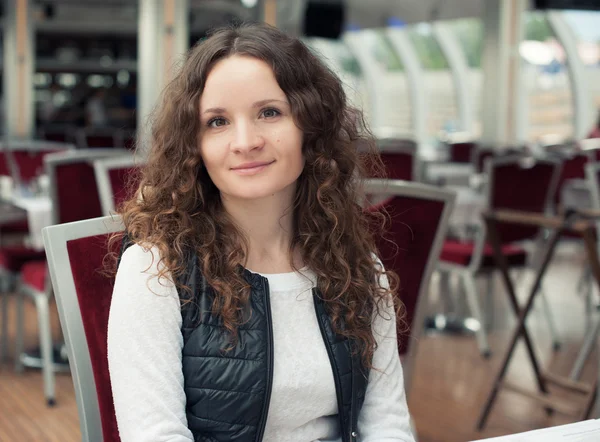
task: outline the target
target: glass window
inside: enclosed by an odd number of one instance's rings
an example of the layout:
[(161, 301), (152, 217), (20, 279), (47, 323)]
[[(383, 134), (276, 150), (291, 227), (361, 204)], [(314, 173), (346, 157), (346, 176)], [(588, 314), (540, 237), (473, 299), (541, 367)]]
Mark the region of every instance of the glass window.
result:
[(469, 85), (471, 104), (473, 111), (473, 123), (472, 132), (476, 139), (481, 135), (482, 128), (481, 125), (481, 97), (483, 77), (481, 68), (481, 64), (483, 51), (483, 24), (481, 20), (476, 18), (470, 18), (464, 19), (448, 21), (447, 24), (454, 34), (463, 51), (465, 57), (469, 67), (467, 83)]
[(307, 38), (303, 41), (336, 73), (343, 83), (348, 99), (352, 105), (360, 109), (364, 112), (367, 122), (369, 117), (368, 96), (366, 86), (359, 63), (342, 40), (333, 40), (318, 38)]
[(566, 57), (564, 49), (557, 39), (543, 12), (526, 12), (524, 26), (524, 38), (520, 48), (520, 52), (522, 60), (522, 72), (526, 96), (528, 113), (527, 138), (531, 141), (537, 141), (541, 137), (547, 135), (556, 135), (562, 138), (567, 138), (573, 136), (573, 106), (569, 75), (566, 65)]
[(463, 50), (469, 66), (472, 68), (481, 68), (481, 61), (483, 50), (483, 23), (478, 19), (462, 19), (447, 22), (448, 26), (451, 28)]
[(427, 23), (421, 23), (409, 27), (409, 36), (425, 71), (425, 85), (427, 92), (427, 132), (433, 138), (438, 136), (441, 131), (452, 131), (458, 129), (458, 113), (455, 89), (451, 70), (443, 53), (433, 34), (431, 25)]
[[(596, 109), (600, 110), (600, 12), (590, 11), (564, 11), (563, 15), (565, 19), (570, 26), (578, 41), (578, 53), (586, 67), (586, 86), (592, 95)], [(598, 121), (600, 116), (600, 111), (599, 114), (590, 125), (589, 132), (594, 128), (594, 124), (599, 125)]]
[(378, 92), (383, 99), (381, 115), (382, 120), (375, 125), (387, 134), (394, 134), (399, 136), (411, 134), (413, 128), (410, 107), (409, 87), (402, 61), (392, 46), (384, 30), (367, 30), (361, 32), (362, 39), (378, 66), (379, 77), (376, 85)]

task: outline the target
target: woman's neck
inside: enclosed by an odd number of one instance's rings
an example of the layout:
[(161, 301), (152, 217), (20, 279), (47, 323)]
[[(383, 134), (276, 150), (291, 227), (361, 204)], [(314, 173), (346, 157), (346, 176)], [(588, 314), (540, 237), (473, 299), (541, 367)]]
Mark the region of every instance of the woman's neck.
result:
[(275, 195), (261, 200), (230, 200), (226, 198), (222, 198), (224, 209), (247, 240), (248, 250), (246, 261), (243, 265), (247, 268), (257, 272), (266, 273), (283, 273), (292, 271), (292, 260), (296, 268), (302, 267), (302, 261), (297, 253), (291, 253), (290, 248), (293, 235), (293, 214), (291, 198), (282, 198)]

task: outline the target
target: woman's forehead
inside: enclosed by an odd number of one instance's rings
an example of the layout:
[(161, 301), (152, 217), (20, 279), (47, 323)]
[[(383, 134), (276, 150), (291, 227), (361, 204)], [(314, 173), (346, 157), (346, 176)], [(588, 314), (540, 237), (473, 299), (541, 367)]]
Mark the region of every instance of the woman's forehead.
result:
[(270, 66), (265, 62), (255, 58), (244, 56), (232, 56), (217, 62), (208, 75), (200, 102), (201, 109), (234, 107), (252, 105), (258, 101), (265, 99), (287, 101), (286, 95), (280, 87)]

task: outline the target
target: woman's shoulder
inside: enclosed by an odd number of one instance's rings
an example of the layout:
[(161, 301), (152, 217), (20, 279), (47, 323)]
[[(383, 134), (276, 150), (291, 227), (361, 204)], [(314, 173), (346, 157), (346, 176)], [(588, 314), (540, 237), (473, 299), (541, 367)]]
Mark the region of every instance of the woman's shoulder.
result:
[(157, 274), (161, 269), (161, 254), (159, 249), (157, 246), (133, 243), (127, 247), (122, 254), (119, 263), (118, 272), (128, 271), (135, 271), (143, 273), (150, 273)]

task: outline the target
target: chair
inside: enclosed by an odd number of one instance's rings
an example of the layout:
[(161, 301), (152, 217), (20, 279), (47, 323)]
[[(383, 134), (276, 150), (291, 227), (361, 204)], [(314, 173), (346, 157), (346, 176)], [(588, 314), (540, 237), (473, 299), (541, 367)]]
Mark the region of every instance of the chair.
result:
[(456, 142), (448, 143), (449, 153), (449, 161), (453, 163), (471, 163), (474, 153), (477, 148), (477, 144), (472, 141), (465, 141), (463, 142)]
[[(43, 159), (46, 155), (66, 150), (74, 149), (75, 145), (34, 140), (13, 140), (6, 144), (3, 142), (0, 151), (0, 175), (9, 176), (13, 179), (13, 182), (16, 187), (27, 186), (38, 177), (43, 174), (44, 168)], [(28, 230), (27, 220), (0, 226), (1, 233), (26, 233)]]
[(43, 140), (61, 143), (75, 143), (75, 134), (76, 128), (72, 125), (65, 125), (53, 124), (51, 125), (46, 125), (38, 130), (38, 134), (39, 138)]
[(86, 128), (78, 129), (75, 136), (77, 145), (79, 149), (94, 148), (123, 148), (124, 139), (123, 132), (119, 129), (107, 127), (105, 128)]
[[(453, 208), (455, 196), (453, 192), (427, 185), (396, 180), (371, 179), (366, 182), (365, 192), (380, 196), (384, 195), (388, 198), (375, 205), (365, 207), (366, 212), (385, 211), (390, 215), (391, 223), (383, 234), (376, 237), (380, 258), (385, 268), (396, 272), (400, 278), (400, 296), (406, 308), (405, 323), (409, 326), (410, 334), (406, 334), (404, 328), (399, 323), (398, 347), (403, 363), (405, 375), (405, 387), (408, 395), (410, 388), (419, 339), (422, 333), (430, 280), (438, 259), (446, 232), (450, 214)], [(375, 226), (376, 231), (381, 231), (381, 226)]]
[[(510, 209), (541, 213), (545, 213), (554, 194), (560, 173), (560, 162), (549, 159), (537, 159), (517, 155), (491, 159), (486, 164), (488, 179), (486, 209)], [(491, 246), (486, 242), (486, 232), (482, 223), (474, 240), (464, 241), (449, 238), (444, 242), (438, 268), (443, 275), (453, 274), (458, 276), (463, 286), (469, 308), (473, 317), (481, 323), (476, 333), (477, 342), (481, 353), (485, 357), (491, 356), (475, 281), (476, 275), (484, 273), (490, 276), (497, 267)], [(511, 268), (526, 268), (530, 260), (532, 265), (538, 265), (521, 244), (525, 241), (539, 241), (539, 228), (516, 225), (499, 225), (503, 253)], [(551, 332), (555, 336), (555, 330), (545, 296), (542, 296)], [(556, 338), (554, 346), (558, 346)], [(489, 290), (488, 301), (491, 294)]]
[(417, 144), (413, 140), (405, 139), (398, 139), (388, 138), (378, 140), (377, 143), (381, 158), (386, 170), (386, 178), (407, 181), (420, 181), (419, 166), (417, 151)]
[(486, 147), (479, 147), (473, 151), (472, 161), (476, 173), (480, 174), (485, 171), (485, 164), (488, 159), (493, 158), (508, 156), (521, 155), (525, 155), (525, 150), (514, 147), (504, 147), (500, 148)]
[[(12, 140), (7, 143), (2, 141), (2, 148), (0, 148), (0, 175), (9, 175), (23, 183), (27, 183), (42, 174), (44, 166), (43, 159), (48, 154), (73, 149), (76, 147), (71, 144), (32, 140)], [(10, 160), (14, 161), (14, 170), (10, 164)], [(9, 151), (12, 158), (6, 157)], [(17, 174), (16, 178), (13, 173)]]
[(133, 155), (116, 157), (102, 158), (94, 161), (93, 165), (100, 196), (103, 215), (108, 215), (115, 212), (115, 209), (121, 205), (129, 196), (127, 187), (131, 184), (131, 180), (136, 178), (135, 173), (140, 166), (141, 160), (136, 160)]
[[(11, 177), (15, 186), (27, 185), (43, 173), (43, 160), (46, 155), (75, 148), (73, 145), (33, 140), (11, 140), (0, 143), (0, 175)], [(16, 243), (0, 247), (0, 296), (2, 300), (2, 315), (7, 316), (7, 294), (14, 289), (18, 274), (25, 263), (30, 260), (43, 259), (44, 251), (35, 249), (24, 244)], [(30, 230), (26, 217), (0, 226), (0, 234), (9, 234), (24, 235)], [(0, 343), (0, 362), (5, 359), (7, 332), (6, 319), (2, 323), (2, 329)]]
[[(123, 226), (119, 217), (105, 217), (48, 227), (43, 230), (44, 242), (47, 253), (49, 268), (70, 364), (77, 404), (82, 438), (83, 442), (119, 442), (119, 436), (113, 404), (107, 357), (107, 330), (109, 311), (114, 281), (100, 272), (103, 267), (103, 260), (108, 251), (108, 239), (111, 234), (123, 230)], [(119, 241), (115, 246), (120, 247)]]
[[(96, 159), (130, 152), (114, 149), (95, 149), (91, 150), (75, 150), (47, 155), (44, 160), (50, 183), (50, 195), (52, 202), (52, 224), (57, 224), (95, 218), (102, 215), (98, 191), (92, 163)], [(23, 302), (24, 294), (32, 298), (36, 304), (40, 335), (41, 364), (44, 380), (44, 390), (47, 404), (51, 406), (55, 404), (54, 383), (54, 372), (56, 368), (53, 363), (53, 351), (50, 339), (51, 334), (47, 304), (52, 295), (51, 287), (47, 280), (46, 260), (24, 262), (20, 271), (20, 279), (17, 289), (17, 296), (16, 371), (22, 371), (24, 365), (30, 365), (30, 361), (23, 355)]]

